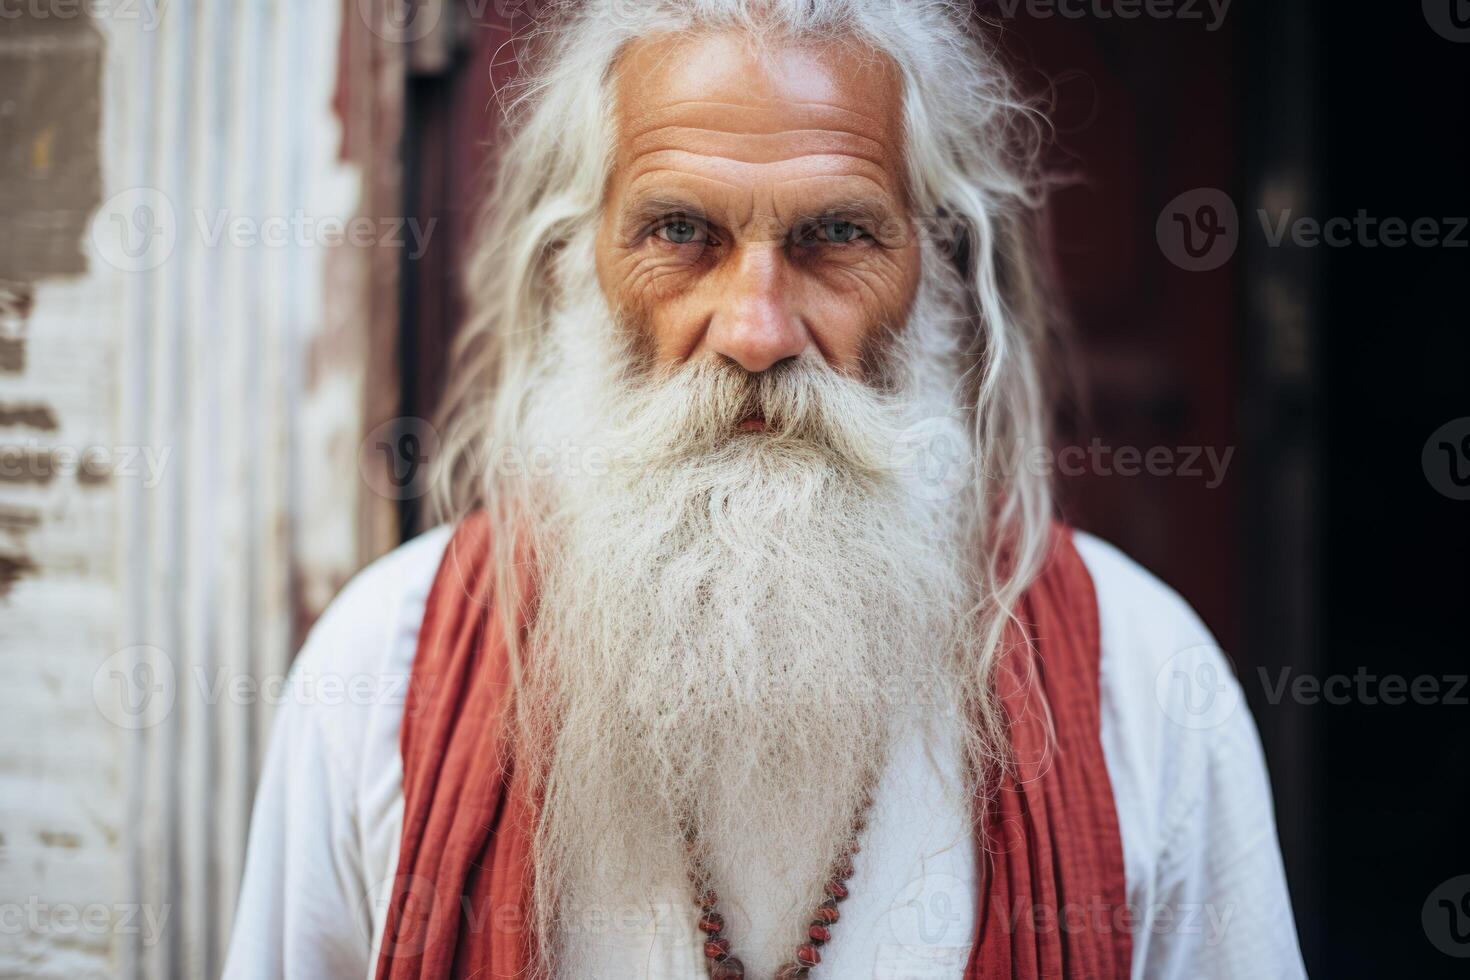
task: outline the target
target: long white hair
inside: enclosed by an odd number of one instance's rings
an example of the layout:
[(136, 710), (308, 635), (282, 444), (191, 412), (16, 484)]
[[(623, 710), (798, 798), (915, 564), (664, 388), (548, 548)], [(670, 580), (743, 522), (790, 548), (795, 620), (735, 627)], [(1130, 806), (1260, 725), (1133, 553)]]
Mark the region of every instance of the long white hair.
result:
[[(1049, 428), (1040, 360), (1050, 331), (1050, 305), (1036, 243), (1043, 186), (1037, 160), (1043, 121), (1016, 91), (994, 47), (974, 26), (969, 3), (954, 0), (589, 0), (555, 3), (518, 43), (522, 74), (507, 95), (498, 166), (466, 277), (470, 315), (457, 346), (442, 427), (441, 478), (435, 481), (439, 514), (451, 520), (482, 508), (493, 518), (501, 609), (521, 609), (535, 597), (522, 595), (516, 560), (526, 554), (527, 516), (536, 512), (534, 483), (486, 464), (500, 448), (519, 445), (559, 302), (558, 261), (599, 222), (614, 140), (612, 78), (619, 54), (633, 40), (664, 33), (739, 30), (753, 38), (857, 39), (892, 58), (902, 78), (908, 191), (927, 252), (926, 264), (945, 262), (945, 280), (957, 285), (958, 316), (952, 318), (963, 418), (970, 437), (967, 480), (952, 505), (964, 509), (965, 535), (973, 557), (970, 705), (980, 725), (968, 743), (971, 772), (988, 772), (1005, 757), (1002, 727), (988, 692), (990, 673), (1017, 602), (1045, 558), (1052, 504), (1047, 477), (1022, 464), (1027, 450), (1044, 444)], [(524, 675), (522, 640), (514, 615), (506, 617), (506, 636), (517, 681)]]

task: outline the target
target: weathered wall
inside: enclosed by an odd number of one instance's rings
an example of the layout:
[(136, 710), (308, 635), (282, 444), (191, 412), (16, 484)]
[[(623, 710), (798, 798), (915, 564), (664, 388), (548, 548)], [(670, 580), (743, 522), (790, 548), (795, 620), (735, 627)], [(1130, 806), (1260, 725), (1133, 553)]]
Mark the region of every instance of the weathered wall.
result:
[[(273, 682), (285, 672), (304, 628), (357, 566), (394, 543), (393, 502), (372, 495), (358, 471), (362, 435), (392, 413), (398, 247), (385, 221), (350, 220), (394, 210), (400, 53), (368, 29), (359, 12), (374, 5), (249, 0), (204, 4), (142, 1), (123, 5), (46, 3), (11, 6), (0, 24), (0, 642), (6, 674), (0, 700), (0, 975), (43, 977), (217, 976), (233, 912), (251, 798), (271, 714)], [(338, 57), (359, 62), (361, 94), (338, 92)], [(339, 111), (349, 113), (356, 140), (345, 147)]]
[[(96, 312), (106, 308), (112, 294), (105, 277), (87, 275), (87, 222), (100, 201), (103, 36), (86, 18), (13, 19), (0, 29), (0, 361), (0, 640), (7, 682), (0, 686), (0, 904), (0, 974), (43, 977), (110, 975), (123, 885), (124, 740), (91, 699), (91, 676), (100, 657), (114, 648), (121, 588), (112, 552), (120, 503), (109, 449), (117, 445), (118, 335)], [(96, 447), (83, 467), (80, 449)]]

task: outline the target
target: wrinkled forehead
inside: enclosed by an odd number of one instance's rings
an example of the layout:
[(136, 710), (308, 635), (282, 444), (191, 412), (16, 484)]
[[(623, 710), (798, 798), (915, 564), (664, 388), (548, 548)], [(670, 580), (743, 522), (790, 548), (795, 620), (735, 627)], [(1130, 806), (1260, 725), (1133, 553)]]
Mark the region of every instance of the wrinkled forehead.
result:
[(892, 58), (855, 38), (814, 41), (767, 39), (758, 44), (738, 31), (659, 36), (636, 41), (622, 53), (616, 68), (614, 88), (616, 135), (612, 181), (634, 190), (638, 183), (682, 177), (687, 185), (710, 193), (765, 196), (827, 179), (889, 197), (899, 206), (905, 198), (902, 79)]

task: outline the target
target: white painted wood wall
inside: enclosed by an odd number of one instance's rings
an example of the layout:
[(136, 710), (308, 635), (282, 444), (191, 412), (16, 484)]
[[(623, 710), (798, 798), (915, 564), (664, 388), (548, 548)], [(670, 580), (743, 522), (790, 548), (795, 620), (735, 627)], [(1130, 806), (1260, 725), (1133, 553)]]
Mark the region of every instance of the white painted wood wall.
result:
[[(45, 402), (59, 421), (53, 432), (0, 428), (0, 448), (100, 450), (109, 472), (89, 482), (74, 475), (0, 484), (0, 553), (22, 558), (21, 573), (0, 603), (0, 717), (0, 975), (38, 977), (214, 977), (219, 971), (233, 913), (250, 804), (273, 707), (258, 692), (286, 671), (303, 629), (353, 571), (394, 542), (394, 505), (373, 496), (358, 473), (358, 441), (392, 412), (395, 251), (326, 244), (312, 236), (278, 245), (212, 241), (220, 222), (340, 218), (378, 212), (396, 193), (395, 45), (378, 45), (355, 17), (372, 4), (275, 0), (113, 4), (95, 18), (104, 52), (101, 208), (85, 244), (86, 274), (30, 283), (31, 304), (0, 296), (0, 332), (27, 350), (22, 370), (0, 374), (0, 402)], [(343, 29), (349, 55), (370, 60), (346, 104), (363, 118), (356, 147), (346, 146), (333, 103)]]

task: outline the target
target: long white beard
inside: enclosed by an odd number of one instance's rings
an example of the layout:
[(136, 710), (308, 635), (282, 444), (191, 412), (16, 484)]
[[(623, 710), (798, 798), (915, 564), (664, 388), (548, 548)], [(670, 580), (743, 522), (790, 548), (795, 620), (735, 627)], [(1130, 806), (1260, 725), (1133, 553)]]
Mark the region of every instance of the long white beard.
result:
[[(528, 644), (530, 667), (521, 704), (523, 750), (545, 796), (536, 841), (537, 893), (554, 931), (568, 937), (599, 911), (672, 905), (674, 914), (694, 916), (685, 830), (697, 833), (698, 855), (720, 894), (727, 932), (751, 975), (771, 975), (800, 941), (834, 859), (851, 838), (853, 816), (884, 759), (898, 708), (955, 689), (955, 653), (970, 596), (957, 502), (933, 493), (932, 474), (914, 467), (911, 435), (954, 420), (954, 380), (940, 370), (948, 351), (904, 339), (893, 350), (895, 390), (885, 392), (834, 372), (817, 357), (751, 376), (733, 364), (709, 362), (641, 377), (620, 350), (601, 296), (585, 289), (558, 321), (559, 347), (531, 399), (529, 432), (568, 462), (540, 482), (536, 538), (541, 571), (539, 612)], [(936, 302), (921, 298), (907, 330), (942, 332)], [(754, 408), (766, 419), (766, 432), (740, 432), (737, 424)]]

